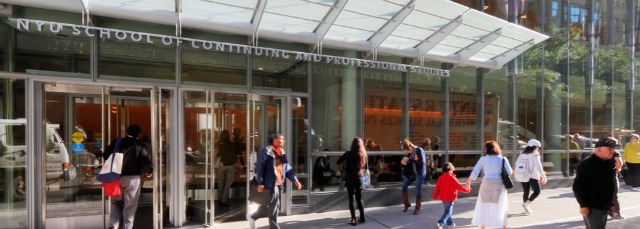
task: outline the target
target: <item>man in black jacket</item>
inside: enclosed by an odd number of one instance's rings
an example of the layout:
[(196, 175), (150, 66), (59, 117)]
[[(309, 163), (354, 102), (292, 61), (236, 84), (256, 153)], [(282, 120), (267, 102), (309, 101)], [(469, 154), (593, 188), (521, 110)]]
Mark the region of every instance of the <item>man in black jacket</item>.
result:
[(587, 229), (605, 229), (607, 218), (607, 212), (611, 207), (615, 189), (613, 162), (612, 159), (615, 151), (614, 148), (619, 145), (618, 140), (611, 137), (606, 138), (602, 138), (595, 144), (596, 150), (591, 156), (580, 163), (577, 169), (576, 176), (573, 185), (573, 191), (577, 201), (580, 206), (580, 213), (584, 218), (585, 225)]
[[(137, 125), (130, 125), (127, 129), (127, 137), (121, 138), (117, 151), (123, 153), (123, 158), (121, 175), (120, 179), (121, 185), (121, 195), (113, 197), (111, 197), (111, 210), (109, 224), (109, 228), (118, 229), (121, 217), (123, 218), (123, 225), (125, 229), (129, 229), (133, 227), (134, 218), (142, 185), (141, 178), (142, 171), (148, 179), (152, 174), (152, 165), (147, 152), (145, 146), (137, 140), (137, 138), (142, 129)], [(105, 161), (113, 152), (118, 138), (109, 145), (103, 154)]]

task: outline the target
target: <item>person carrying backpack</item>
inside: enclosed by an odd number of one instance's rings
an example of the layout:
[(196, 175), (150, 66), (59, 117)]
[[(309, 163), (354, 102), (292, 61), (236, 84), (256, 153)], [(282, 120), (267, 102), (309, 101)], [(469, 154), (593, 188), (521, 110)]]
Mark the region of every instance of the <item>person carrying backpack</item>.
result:
[[(522, 206), (527, 214), (532, 214), (533, 212), (529, 205), (537, 198), (541, 190), (540, 184), (546, 184), (547, 180), (546, 175), (542, 167), (541, 158), (539, 151), (541, 147), (541, 142), (535, 139), (528, 140), (527, 146), (519, 156), (515, 163), (514, 176), (516, 181), (520, 182), (523, 188), (523, 202)], [(533, 189), (533, 193), (529, 195), (530, 189)]]

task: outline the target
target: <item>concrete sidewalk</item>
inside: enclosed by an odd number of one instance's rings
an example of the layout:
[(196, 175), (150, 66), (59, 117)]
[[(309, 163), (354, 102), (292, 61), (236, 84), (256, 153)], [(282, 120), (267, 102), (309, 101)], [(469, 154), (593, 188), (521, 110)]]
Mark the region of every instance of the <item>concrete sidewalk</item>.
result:
[[(584, 228), (582, 218), (579, 214), (579, 207), (570, 188), (543, 189), (542, 194), (532, 203), (533, 214), (526, 215), (521, 205), (522, 201), (522, 192), (509, 193), (509, 211), (508, 228)], [(443, 213), (443, 207), (441, 201), (434, 201), (430, 200), (423, 203), (420, 216), (412, 215), (413, 207), (406, 213), (401, 212), (403, 206), (399, 205), (381, 207), (365, 208), (366, 222), (356, 226), (374, 229), (381, 228), (434, 228), (437, 221)], [(344, 210), (319, 213), (303, 214), (288, 216), (279, 216), (280, 228), (355, 228), (346, 222), (350, 219), (347, 203), (344, 203)], [(622, 185), (619, 195), (623, 215), (627, 219), (621, 220), (609, 221), (606, 228), (640, 228), (640, 192), (631, 191), (629, 186)], [(456, 228), (477, 228), (477, 226), (470, 225), (477, 197), (460, 198), (455, 204), (453, 218)], [(231, 229), (248, 228), (247, 221), (232, 222), (215, 224), (212, 228), (227, 228)], [(257, 228), (268, 228), (268, 218), (262, 218), (257, 221)], [(426, 193), (425, 197), (430, 197), (432, 193)]]

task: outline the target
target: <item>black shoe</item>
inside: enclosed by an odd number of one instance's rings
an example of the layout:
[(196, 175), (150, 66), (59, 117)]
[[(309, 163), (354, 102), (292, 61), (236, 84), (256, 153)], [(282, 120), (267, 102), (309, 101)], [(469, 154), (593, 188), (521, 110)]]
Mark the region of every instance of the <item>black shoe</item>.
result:
[(356, 226), (356, 218), (351, 218), (351, 220), (347, 223), (354, 226)]
[(364, 216), (361, 216), (358, 221), (362, 223), (364, 223), (366, 220)]

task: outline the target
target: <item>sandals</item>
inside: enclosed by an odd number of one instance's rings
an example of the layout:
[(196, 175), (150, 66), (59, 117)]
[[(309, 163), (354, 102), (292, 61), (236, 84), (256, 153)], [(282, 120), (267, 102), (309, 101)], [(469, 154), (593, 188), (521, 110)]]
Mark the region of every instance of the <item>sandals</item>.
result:
[(354, 226), (356, 226), (356, 218), (351, 218), (351, 220), (347, 223)]

